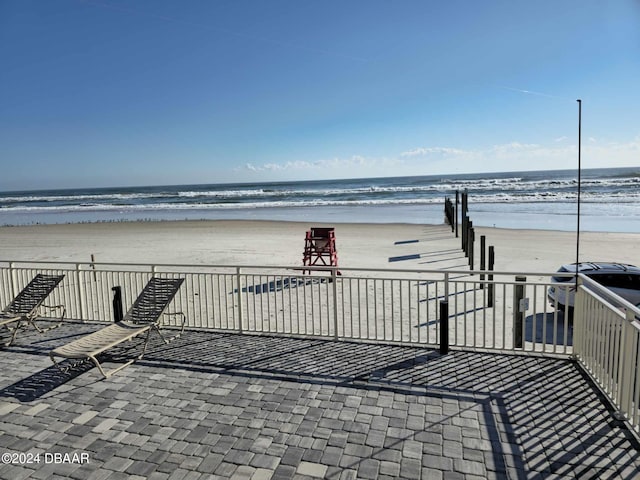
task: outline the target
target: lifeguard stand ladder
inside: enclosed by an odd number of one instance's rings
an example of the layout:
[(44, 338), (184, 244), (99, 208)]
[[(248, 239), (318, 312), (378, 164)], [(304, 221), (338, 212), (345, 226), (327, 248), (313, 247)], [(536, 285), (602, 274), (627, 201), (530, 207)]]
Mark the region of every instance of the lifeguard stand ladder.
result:
[[(338, 259), (335, 238), (335, 228), (319, 228), (313, 227), (306, 232), (305, 241), (305, 246), (303, 254), (303, 266), (315, 266), (319, 265), (328, 266), (338, 266)], [(304, 269), (303, 273), (308, 272)], [(307, 270), (310, 274), (311, 270)], [(336, 274), (340, 274), (339, 270)]]

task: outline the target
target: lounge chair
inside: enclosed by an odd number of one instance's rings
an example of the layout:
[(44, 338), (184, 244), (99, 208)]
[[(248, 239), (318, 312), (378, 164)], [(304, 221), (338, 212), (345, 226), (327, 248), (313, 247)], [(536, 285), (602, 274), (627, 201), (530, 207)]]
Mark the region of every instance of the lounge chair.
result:
[[(87, 361), (92, 361), (106, 379), (132, 363), (137, 359), (141, 359), (145, 353), (148, 345), (151, 332), (156, 331), (166, 344), (182, 334), (186, 319), (185, 315), (181, 312), (170, 313), (165, 311), (185, 279), (171, 279), (152, 277), (122, 320), (55, 349), (50, 352), (50, 357), (53, 362), (61, 371), (66, 372), (69, 367), (64, 368), (56, 361), (55, 357), (60, 357), (77, 361), (70, 366)], [(109, 371), (105, 371), (96, 357), (113, 347), (136, 337), (146, 332), (143, 349), (140, 355)], [(182, 315), (182, 324), (179, 333), (167, 339), (160, 331), (162, 315)]]
[[(5, 343), (5, 347), (11, 345), (14, 341), (19, 330), (25, 326), (31, 326), (41, 333), (60, 326), (66, 312), (64, 305), (52, 306), (43, 305), (44, 301), (63, 279), (65, 275), (59, 275), (37, 274), (31, 281), (0, 314), (0, 329), (6, 329), (11, 335), (11, 339)], [(59, 322), (55, 325), (48, 328), (41, 328), (36, 324), (36, 320), (43, 317), (43, 309), (56, 310), (61, 311)]]

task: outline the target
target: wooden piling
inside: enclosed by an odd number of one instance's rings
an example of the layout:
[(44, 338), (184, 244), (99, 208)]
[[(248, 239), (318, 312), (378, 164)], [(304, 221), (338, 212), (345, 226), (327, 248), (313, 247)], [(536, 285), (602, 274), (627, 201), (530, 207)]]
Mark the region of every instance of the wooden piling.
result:
[(462, 209), (461, 213), (462, 229), (461, 242), (463, 251), (464, 251), (466, 255), (467, 249), (466, 244), (467, 240), (466, 235), (467, 222), (468, 220), (466, 202), (467, 204), (467, 196), (466, 192), (462, 192)]
[(458, 216), (459, 196), (459, 192), (460, 191), (456, 190), (455, 211), (455, 235), (457, 239), (459, 237), (458, 224)]
[(444, 208), (445, 214), (445, 218), (451, 227), (452, 231), (453, 232), (455, 228), (454, 224), (455, 222), (454, 214), (455, 216), (453, 204), (449, 198), (447, 198), (449, 197), (445, 198), (445, 204)]

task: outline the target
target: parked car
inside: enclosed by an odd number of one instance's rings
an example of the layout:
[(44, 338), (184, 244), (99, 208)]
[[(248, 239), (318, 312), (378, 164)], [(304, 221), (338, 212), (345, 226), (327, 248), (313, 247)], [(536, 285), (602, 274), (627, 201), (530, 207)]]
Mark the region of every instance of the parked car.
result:
[[(577, 272), (585, 275), (636, 306), (640, 303), (640, 268), (630, 264), (595, 262), (583, 262), (578, 264)], [(552, 283), (557, 284), (550, 287), (548, 291), (548, 298), (552, 305), (561, 310), (567, 309), (572, 310), (574, 306), (575, 290), (575, 276), (567, 275), (552, 276)], [(576, 263), (561, 266), (557, 273), (576, 274)]]

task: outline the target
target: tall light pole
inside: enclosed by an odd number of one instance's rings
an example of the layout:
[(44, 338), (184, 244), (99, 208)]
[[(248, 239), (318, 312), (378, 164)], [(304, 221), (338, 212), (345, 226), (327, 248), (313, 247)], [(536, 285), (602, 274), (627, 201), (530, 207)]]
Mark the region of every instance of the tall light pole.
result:
[(580, 226), (581, 186), (581, 111), (582, 103), (581, 99), (577, 99), (578, 105), (578, 177), (577, 200), (577, 220), (576, 243), (576, 283), (577, 281), (579, 258), (579, 246), (580, 230)]

